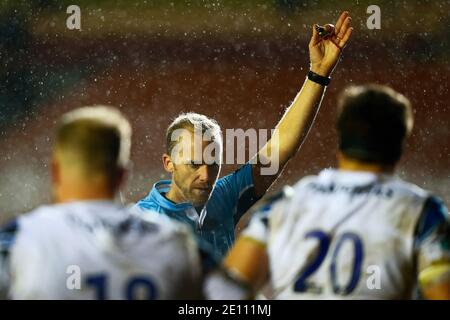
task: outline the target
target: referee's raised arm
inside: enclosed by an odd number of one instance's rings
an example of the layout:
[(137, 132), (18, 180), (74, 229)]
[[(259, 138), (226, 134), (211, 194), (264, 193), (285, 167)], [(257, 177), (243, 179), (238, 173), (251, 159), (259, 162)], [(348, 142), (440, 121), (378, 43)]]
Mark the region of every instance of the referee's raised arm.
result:
[(262, 196), (281, 172), (286, 163), (293, 157), (304, 141), (312, 125), (320, 106), (325, 89), (329, 83), (331, 74), (337, 64), (343, 49), (348, 42), (353, 31), (349, 14), (346, 10), (340, 15), (335, 27), (330, 29), (332, 33), (326, 36), (320, 36), (316, 24), (312, 28), (312, 36), (309, 43), (310, 71), (306, 80), (300, 91), (276, 127), (274, 135), (259, 151), (257, 155), (258, 159), (257, 164), (253, 166), (253, 173), (256, 196)]

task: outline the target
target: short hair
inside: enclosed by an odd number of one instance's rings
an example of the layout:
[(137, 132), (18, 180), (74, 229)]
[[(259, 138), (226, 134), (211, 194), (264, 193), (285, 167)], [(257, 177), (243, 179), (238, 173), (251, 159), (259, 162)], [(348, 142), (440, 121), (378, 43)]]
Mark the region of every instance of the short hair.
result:
[(339, 138), (339, 150), (346, 156), (363, 162), (390, 165), (394, 164), (400, 159), (406, 137), (410, 134), (413, 126), (413, 116), (409, 100), (403, 95), (386, 86), (371, 85), (348, 87), (341, 96), (339, 100), (336, 124)]
[(192, 112), (184, 113), (177, 116), (172, 122), (169, 126), (166, 131), (166, 150), (167, 154), (171, 154), (172, 150), (178, 141), (176, 140), (172, 141), (172, 136), (175, 130), (180, 129), (187, 129), (191, 130), (195, 128), (201, 128), (203, 135), (207, 130), (214, 141), (218, 143), (221, 152), (222, 146), (222, 136), (221, 129), (216, 120), (215, 120), (204, 115)]
[(131, 144), (131, 127), (127, 119), (116, 109), (112, 107), (102, 106), (90, 106), (76, 109), (63, 115), (58, 126), (56, 137), (56, 150), (62, 153), (65, 162), (70, 162), (80, 167), (85, 174), (99, 173), (109, 177), (116, 172), (117, 169), (126, 167), (129, 161)]

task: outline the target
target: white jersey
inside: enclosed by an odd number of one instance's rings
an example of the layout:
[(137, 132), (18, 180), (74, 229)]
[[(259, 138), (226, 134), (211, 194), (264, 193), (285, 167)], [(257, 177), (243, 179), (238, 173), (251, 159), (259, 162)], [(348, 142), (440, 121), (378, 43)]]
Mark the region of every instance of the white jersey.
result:
[(1, 271), (3, 287), (9, 289), (8, 297), (14, 299), (190, 299), (199, 297), (201, 289), (201, 263), (196, 244), (187, 228), (158, 215), (149, 215), (144, 219), (132, 214), (125, 208), (108, 201), (88, 201), (44, 206), (18, 218), (14, 226), (10, 226), (3, 231), (1, 237), (3, 252)]
[(445, 259), (450, 262), (448, 213), (444, 207), (437, 205), (426, 191), (392, 176), (380, 175), (364, 172), (355, 172), (332, 170), (324, 170), (316, 177), (307, 177), (267, 203), (258, 211), (243, 235), (265, 243), (269, 257), (271, 284), (276, 299), (399, 299), (412, 298), (417, 282), (418, 268), (423, 269), (435, 261)]

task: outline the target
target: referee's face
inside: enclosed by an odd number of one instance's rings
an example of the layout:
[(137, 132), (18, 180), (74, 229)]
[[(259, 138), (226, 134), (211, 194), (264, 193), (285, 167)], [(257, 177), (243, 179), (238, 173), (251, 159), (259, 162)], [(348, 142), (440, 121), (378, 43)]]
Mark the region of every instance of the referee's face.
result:
[(195, 207), (203, 206), (207, 201), (212, 192), (214, 185), (218, 178), (221, 165), (214, 149), (218, 152), (219, 145), (214, 141), (204, 140), (201, 135), (197, 136), (189, 131), (182, 135), (181, 140), (177, 145), (178, 148), (174, 148), (175, 152), (172, 152), (171, 158), (173, 162), (172, 179), (172, 187), (177, 195), (179, 202), (191, 202)]

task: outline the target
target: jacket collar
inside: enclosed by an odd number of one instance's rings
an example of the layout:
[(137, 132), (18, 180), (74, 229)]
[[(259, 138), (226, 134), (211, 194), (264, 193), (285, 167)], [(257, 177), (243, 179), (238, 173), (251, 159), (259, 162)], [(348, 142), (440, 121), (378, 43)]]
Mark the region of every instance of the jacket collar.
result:
[(162, 180), (157, 182), (153, 186), (151, 191), (147, 198), (147, 199), (152, 201), (156, 203), (163, 208), (168, 210), (175, 211), (185, 211), (186, 209), (193, 208), (192, 204), (188, 202), (179, 203), (175, 203), (167, 199), (162, 193), (166, 193), (170, 190), (171, 180)]

